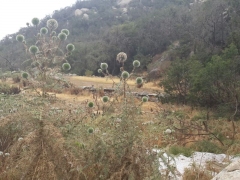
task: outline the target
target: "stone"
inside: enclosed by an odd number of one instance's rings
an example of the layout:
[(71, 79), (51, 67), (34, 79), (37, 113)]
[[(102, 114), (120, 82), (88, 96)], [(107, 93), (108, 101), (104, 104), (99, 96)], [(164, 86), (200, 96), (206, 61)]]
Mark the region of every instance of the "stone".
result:
[(211, 180), (239, 180), (240, 178), (240, 159), (237, 159), (239, 160), (233, 162), (225, 168), (218, 174)]

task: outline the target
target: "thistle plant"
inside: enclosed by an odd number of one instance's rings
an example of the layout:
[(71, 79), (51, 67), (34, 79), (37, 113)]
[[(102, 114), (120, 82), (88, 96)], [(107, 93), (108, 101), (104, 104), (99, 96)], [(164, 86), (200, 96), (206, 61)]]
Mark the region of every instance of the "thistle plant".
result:
[[(28, 72), (23, 72), (22, 77), (29, 80), (33, 78), (34, 82), (38, 81), (40, 83), (32, 83), (35, 89), (41, 89), (41, 93), (39, 92), (43, 97), (47, 94), (46, 89), (47, 85), (49, 87), (56, 85), (55, 81), (59, 82), (60, 81), (53, 75), (62, 69), (65, 73), (71, 69), (71, 65), (68, 63), (67, 59), (75, 49), (74, 45), (70, 43), (64, 46), (65, 41), (70, 33), (67, 29), (62, 29), (59, 34), (55, 33), (58, 27), (58, 22), (54, 19), (49, 19), (46, 24), (46, 27), (42, 27), (39, 31), (36, 36), (37, 39), (35, 45), (30, 45), (26, 44), (24, 36), (20, 34), (16, 36), (16, 40), (21, 43), (22, 43), (25, 48), (27, 54), (30, 58), (27, 62), (31, 61), (31, 65)], [(37, 27), (40, 22), (38, 18), (32, 18), (32, 24)], [(62, 63), (61, 68), (55, 68), (57, 67), (52, 68), (54, 63), (56, 65)], [(49, 82), (54, 82), (50, 85)]]
[[(117, 54), (116, 61), (118, 61), (119, 62), (121, 66), (120, 68), (121, 74), (121, 78), (120, 78), (122, 82), (123, 86), (123, 90), (124, 98), (126, 98), (126, 84), (127, 80), (131, 77), (134, 72), (135, 68), (140, 67), (140, 62), (138, 60), (134, 60), (133, 63), (133, 69), (130, 73), (124, 70), (124, 63), (127, 59), (127, 54), (123, 52), (121, 52)], [(113, 88), (115, 84), (115, 83), (108, 71), (108, 64), (106, 63), (101, 63), (100, 65), (100, 69), (98, 69), (98, 73), (100, 73), (111, 78), (113, 81)], [(137, 87), (142, 87), (143, 83), (143, 81), (141, 77), (138, 77), (136, 80)]]

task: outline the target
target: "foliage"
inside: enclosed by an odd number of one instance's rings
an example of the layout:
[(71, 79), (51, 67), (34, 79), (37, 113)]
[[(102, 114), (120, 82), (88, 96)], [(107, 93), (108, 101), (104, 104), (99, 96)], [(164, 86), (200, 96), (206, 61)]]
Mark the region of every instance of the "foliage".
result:
[(179, 155), (181, 154), (187, 157), (190, 157), (192, 155), (193, 151), (191, 148), (187, 147), (180, 146), (174, 145), (170, 147), (168, 151), (170, 151), (168, 152), (174, 155)]
[[(53, 30), (57, 30), (58, 22), (54, 19), (49, 19), (46, 24), (48, 28), (44, 27), (40, 28), (40, 34), (37, 35), (37, 39), (35, 45), (31, 45), (29, 49), (27, 44), (23, 42), (24, 36), (19, 34), (16, 39), (21, 42), (25, 49), (26, 53), (30, 58), (27, 62), (31, 64), (29, 72), (23, 72), (22, 77), (29, 80), (34, 79), (31, 83), (36, 91), (39, 87), (41, 90), (42, 96), (46, 96), (47, 91), (50, 81), (54, 83), (51, 84), (57, 84), (55, 83), (60, 80), (54, 75), (60, 70), (56, 69), (50, 69), (56, 64), (61, 63), (65, 61), (62, 65), (62, 69), (65, 71), (69, 71), (71, 69), (71, 65), (68, 63), (67, 58), (70, 55), (69, 52), (72, 52), (75, 48), (73, 44), (69, 44), (66, 46), (67, 52), (65, 53), (61, 48), (61, 46), (66, 39), (70, 32), (64, 29), (58, 35), (59, 40), (52, 38)], [(31, 21), (36, 25), (38, 24), (35, 18)], [(40, 81), (37, 84), (35, 80)], [(31, 78), (28, 76), (31, 75)]]

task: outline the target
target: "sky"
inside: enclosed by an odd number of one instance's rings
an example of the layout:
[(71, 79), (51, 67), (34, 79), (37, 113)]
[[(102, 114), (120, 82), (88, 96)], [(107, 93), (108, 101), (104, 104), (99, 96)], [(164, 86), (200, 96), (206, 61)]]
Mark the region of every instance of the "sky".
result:
[(40, 19), (40, 20), (46, 16), (47, 15), (51, 15), (55, 10), (59, 10), (67, 6), (70, 6), (76, 2), (76, 0), (0, 0), (2, 1), (0, 7), (0, 40), (6, 36), (6, 35), (15, 33), (19, 31), (21, 27), (26, 27), (27, 22), (31, 23), (32, 18), (36, 17)]

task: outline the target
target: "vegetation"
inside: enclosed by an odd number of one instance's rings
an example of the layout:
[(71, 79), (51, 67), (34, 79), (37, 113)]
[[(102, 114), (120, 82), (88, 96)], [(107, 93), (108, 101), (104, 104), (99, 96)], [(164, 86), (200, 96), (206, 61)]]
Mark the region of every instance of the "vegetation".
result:
[[(170, 155), (164, 156), (164, 150), (156, 153), (153, 149), (166, 149), (168, 153), (175, 155), (181, 154), (191, 156), (192, 151), (235, 154), (240, 150), (239, 122), (240, 56), (240, 2), (236, 0), (214, 0), (196, 3), (192, 0), (159, 0), (155, 1), (143, 0), (133, 0), (125, 6), (120, 5), (117, 0), (104, 1), (92, 0), (90, 1), (77, 1), (73, 6), (55, 11), (51, 17), (47, 16), (41, 20), (35, 18), (17, 33), (5, 37), (0, 43), (0, 152), (0, 179), (151, 179), (168, 178), (169, 174), (175, 175), (175, 169), (169, 164)], [(111, 81), (112, 88), (105, 91), (103, 86), (93, 87), (81, 88), (63, 75), (64, 72), (80, 75), (105, 77)], [(185, 171), (183, 179), (210, 179), (210, 175), (194, 165)], [(78, 101), (76, 96), (72, 102), (59, 99), (48, 92), (67, 93), (74, 95), (85, 96), (84, 100)], [(138, 93), (147, 81), (155, 80), (158, 87), (154, 94)], [(168, 170), (164, 173), (160, 172), (158, 158), (162, 159)], [(135, 89), (129, 80), (134, 80)], [(160, 91), (161, 86), (164, 91)]]

